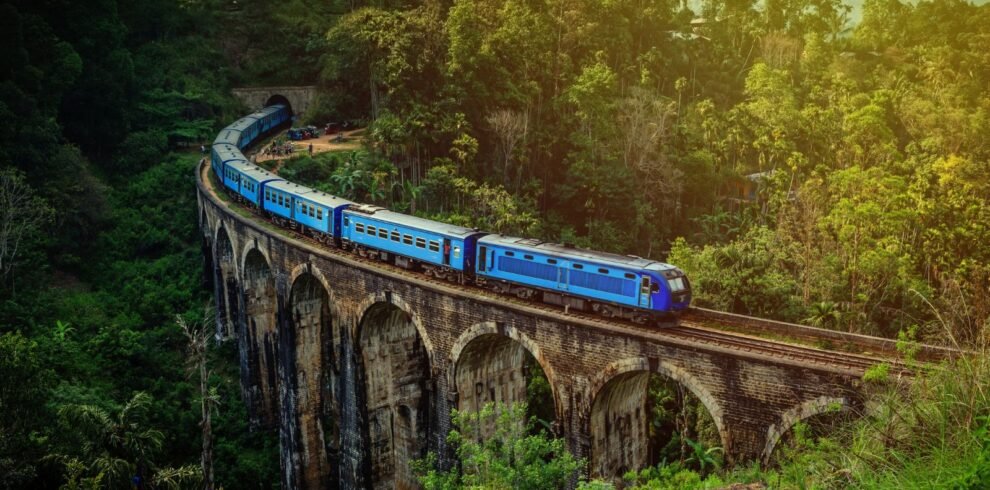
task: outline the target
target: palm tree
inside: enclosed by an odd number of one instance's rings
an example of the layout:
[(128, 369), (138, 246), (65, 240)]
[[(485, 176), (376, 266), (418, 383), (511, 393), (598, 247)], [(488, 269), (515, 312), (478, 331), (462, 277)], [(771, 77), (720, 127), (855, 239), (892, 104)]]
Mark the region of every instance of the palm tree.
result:
[[(162, 432), (145, 426), (145, 416), (152, 403), (151, 395), (138, 391), (117, 414), (111, 414), (99, 406), (87, 405), (68, 405), (60, 408), (59, 414), (69, 428), (78, 432), (83, 439), (82, 456), (91, 474), (102, 475), (109, 488), (132, 488), (132, 483), (138, 483), (138, 488), (179, 488), (185, 483), (199, 480), (199, 472), (195, 466), (187, 466), (175, 469), (169, 468), (156, 468), (152, 458), (161, 450), (164, 438)], [(66, 462), (75, 458), (62, 457)]]
[(837, 303), (829, 301), (814, 302), (810, 307), (809, 316), (804, 319), (804, 322), (816, 327), (825, 328), (831, 328), (839, 324), (842, 317), (842, 313)]

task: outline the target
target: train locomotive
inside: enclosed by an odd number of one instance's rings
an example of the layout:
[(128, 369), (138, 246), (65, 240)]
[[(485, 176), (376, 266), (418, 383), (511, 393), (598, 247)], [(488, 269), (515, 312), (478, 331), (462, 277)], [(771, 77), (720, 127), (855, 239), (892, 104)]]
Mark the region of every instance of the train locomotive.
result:
[(241, 151), (269, 131), (292, 119), (289, 108), (283, 105), (272, 105), (238, 120), (222, 130), (212, 145), (211, 168), (228, 193), (277, 224), (307, 235), (325, 245), (457, 283), (482, 287), (501, 293), (560, 306), (566, 311), (575, 310), (642, 323), (649, 323), (668, 318), (689, 307), (691, 299), (690, 283), (682, 271), (673, 265), (642, 258), (594, 251), (527, 238), (505, 236), (398, 213), (376, 206), (354, 202), (285, 180), (247, 161)]

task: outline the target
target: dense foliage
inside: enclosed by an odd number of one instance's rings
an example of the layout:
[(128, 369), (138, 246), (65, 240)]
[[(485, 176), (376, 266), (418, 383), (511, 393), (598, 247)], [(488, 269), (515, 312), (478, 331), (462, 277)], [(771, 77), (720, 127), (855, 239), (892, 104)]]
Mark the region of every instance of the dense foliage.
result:
[[(0, 6), (0, 258), (0, 488), (127, 487), (134, 473), (162, 486), (181, 481), (199, 458), (199, 389), (182, 366), (187, 342), (173, 315), (200, 322), (211, 295), (202, 289), (192, 174), (196, 156), (181, 154), (245, 111), (226, 95), (232, 85), (319, 84), (320, 97), (309, 119), (367, 121), (366, 150), (301, 158), (287, 164), (282, 174), (341, 195), (460, 224), (669, 260), (689, 272), (697, 304), (889, 337), (910, 329), (921, 339), (984, 348), (990, 312), (990, 83), (990, 8), (957, 1), (864, 0), (860, 22), (849, 24), (849, 8), (838, 0), (617, 0), (511, 0), (271, 2), (255, 0), (15, 1)], [(979, 362), (951, 368), (967, 377), (936, 376), (907, 390), (875, 371), (876, 411), (828, 439), (798, 431), (778, 457), (779, 471), (711, 474), (717, 453), (694, 406), (673, 387), (651, 386), (657, 435), (666, 464), (626, 478), (646, 488), (683, 488), (757, 479), (785, 486), (986, 486), (988, 457), (986, 366)], [(237, 489), (278, 482), (276, 440), (270, 435), (249, 432), (238, 392), (232, 345), (211, 356), (220, 410), (214, 421), (217, 484)], [(532, 463), (565, 455), (549, 441), (530, 441), (543, 451)], [(490, 482), (524, 481), (528, 476), (502, 471)], [(464, 481), (462, 474), (433, 476), (435, 482)], [(933, 464), (947, 469), (934, 480), (924, 479)], [(565, 460), (553, 481), (577, 463)]]
[[(868, 0), (862, 4), (862, 21), (850, 28), (849, 7), (838, 0), (764, 2), (708, 0), (700, 2), (455, 0), (450, 6), (433, 2), (361, 7), (330, 23), (321, 83), (328, 97), (317, 117), (370, 119), (369, 139), (377, 154), (394, 165), (376, 185), (387, 202), (393, 186), (420, 190), (401, 194), (410, 207), (449, 221), (472, 223), (476, 209), (491, 209), (495, 216), (480, 223), (497, 230), (533, 234), (607, 250), (663, 258), (683, 266), (695, 280), (697, 304), (887, 336), (918, 323), (929, 336), (946, 291), (959, 288), (967, 295), (969, 324), (977, 324), (988, 316), (983, 292), (990, 281), (986, 243), (990, 218), (990, 147), (984, 137), (990, 126), (986, 45), (990, 37), (990, 9), (955, 0), (904, 4), (891, 0)], [(501, 221), (524, 216), (526, 222), (500, 228)], [(972, 328), (955, 334), (971, 340), (978, 332)]]
[[(131, 488), (136, 476), (149, 488), (195, 487), (200, 467), (199, 389), (183, 367), (187, 343), (174, 315), (200, 322), (212, 296), (202, 288), (202, 260), (198, 236), (193, 171), (198, 156), (175, 154), (212, 137), (221, 123), (245, 111), (225, 93), (230, 85), (226, 74), (217, 71), (220, 50), (211, 26), (212, 10), (191, 4), (146, 0), (131, 2), (12, 2), (1, 5), (3, 58), (0, 62), (0, 209), (0, 443), (0, 488)], [(214, 424), (217, 482), (230, 488), (246, 488), (260, 481), (278, 482), (277, 446), (273, 436), (249, 433), (238, 384), (236, 358), (231, 346), (213, 355), (211, 383), (221, 403)]]

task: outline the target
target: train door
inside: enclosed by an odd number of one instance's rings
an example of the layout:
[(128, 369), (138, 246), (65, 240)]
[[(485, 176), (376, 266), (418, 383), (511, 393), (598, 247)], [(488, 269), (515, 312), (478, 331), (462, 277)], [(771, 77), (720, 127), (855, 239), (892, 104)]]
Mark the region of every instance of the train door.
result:
[(650, 277), (644, 274), (641, 278), (641, 282), (639, 302), (639, 306), (645, 308), (650, 308)]
[(480, 249), (479, 257), (477, 258), (478, 262), (478, 272), (485, 272), (487, 263), (487, 246), (481, 246)]
[(569, 281), (569, 270), (565, 267), (556, 267), (557, 271), (557, 289), (562, 290), (567, 290)]
[(450, 266), (450, 262), (451, 244), (450, 239), (444, 237), (443, 242), (443, 264), (446, 266)]

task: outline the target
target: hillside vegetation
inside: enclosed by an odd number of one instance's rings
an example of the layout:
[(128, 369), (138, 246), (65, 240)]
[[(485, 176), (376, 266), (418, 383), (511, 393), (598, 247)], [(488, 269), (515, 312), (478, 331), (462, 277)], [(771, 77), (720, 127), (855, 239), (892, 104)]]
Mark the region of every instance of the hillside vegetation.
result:
[[(194, 484), (200, 454), (200, 383), (183, 365), (188, 343), (174, 315), (198, 325), (213, 296), (203, 289), (192, 172), (197, 156), (189, 152), (246, 110), (228, 96), (232, 85), (318, 84), (321, 96), (307, 116), (312, 122), (367, 122), (365, 150), (295, 160), (287, 172), (339, 194), (442, 220), (670, 261), (690, 274), (698, 305), (850, 331), (963, 346), (985, 354), (990, 304), (990, 7), (953, 0), (921, 1), (865, 0), (861, 22), (849, 28), (849, 8), (838, 0), (714, 0), (691, 3), (663, 0), (260, 1), (154, 0), (80, 2), (46, 1), (1, 4), (0, 117), (0, 380), (0, 488), (128, 488), (134, 475), (158, 486)], [(860, 422), (793, 434), (772, 472), (712, 473), (708, 447), (687, 455), (681, 441), (678, 462), (631, 479), (658, 489), (754, 479), (785, 487), (979, 487), (987, 483), (987, 375), (984, 357), (953, 366), (910, 388), (874, 372), (875, 402)], [(212, 353), (216, 481), (228, 489), (278, 485), (277, 441), (271, 434), (249, 433), (237, 382), (235, 355), (229, 345)]]

